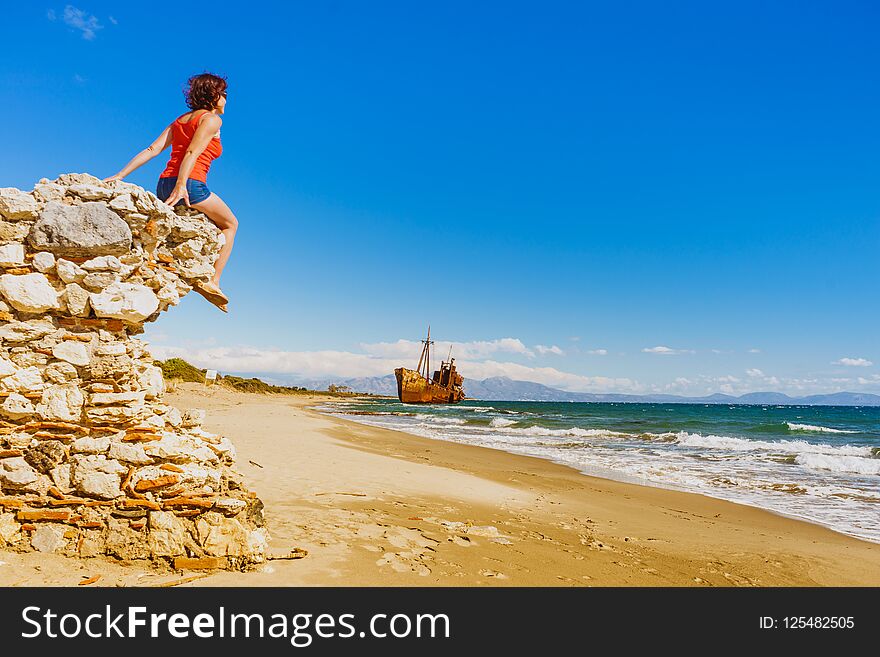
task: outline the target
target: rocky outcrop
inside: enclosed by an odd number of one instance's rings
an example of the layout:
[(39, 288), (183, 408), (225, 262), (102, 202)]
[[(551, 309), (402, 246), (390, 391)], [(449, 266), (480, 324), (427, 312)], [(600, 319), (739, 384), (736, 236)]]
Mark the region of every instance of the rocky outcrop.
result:
[(138, 186), (119, 181), (108, 184), (86, 174), (66, 174), (53, 181), (42, 179), (31, 192), (0, 187), (0, 547), (21, 551), (34, 550), (83, 557), (107, 555), (121, 559), (208, 564), (215, 567), (245, 568), (264, 559), (267, 540), (260, 500), (247, 490), (234, 468), (235, 448), (229, 440), (201, 429), (204, 412), (194, 409), (182, 412), (163, 403), (164, 381), (144, 342), (132, 337), (210, 275), (224, 237), (202, 214), (178, 213)]

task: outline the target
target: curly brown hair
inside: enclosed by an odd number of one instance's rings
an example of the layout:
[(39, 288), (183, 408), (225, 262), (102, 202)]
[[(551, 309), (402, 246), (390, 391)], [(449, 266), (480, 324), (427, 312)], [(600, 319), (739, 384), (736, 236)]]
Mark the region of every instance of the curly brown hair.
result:
[(217, 105), (221, 96), (227, 91), (227, 78), (205, 72), (191, 77), (187, 82), (184, 92), (187, 106), (192, 110), (206, 109), (213, 110)]

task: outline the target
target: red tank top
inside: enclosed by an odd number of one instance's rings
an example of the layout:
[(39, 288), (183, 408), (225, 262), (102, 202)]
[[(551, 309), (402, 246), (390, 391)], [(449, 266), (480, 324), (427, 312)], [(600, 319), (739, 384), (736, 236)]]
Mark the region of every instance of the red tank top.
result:
[[(172, 136), (172, 149), (170, 158), (166, 168), (160, 176), (162, 178), (178, 176), (182, 161), (200, 122), (209, 113), (210, 112), (205, 111), (200, 115), (184, 123), (178, 118), (171, 124)], [(188, 177), (202, 182), (206, 182), (208, 171), (213, 160), (219, 157), (222, 153), (222, 145), (219, 137), (214, 137), (209, 142), (204, 151), (200, 154)]]

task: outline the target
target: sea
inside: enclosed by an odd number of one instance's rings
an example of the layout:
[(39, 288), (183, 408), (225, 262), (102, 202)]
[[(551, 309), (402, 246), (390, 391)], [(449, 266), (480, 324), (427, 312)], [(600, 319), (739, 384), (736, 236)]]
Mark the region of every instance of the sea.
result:
[(543, 458), (578, 469), (585, 474), (644, 485), (694, 492), (761, 508), (826, 526), (839, 532), (880, 543), (880, 407), (619, 403), (466, 401), (453, 405), (410, 406), (391, 399), (358, 399), (326, 403), (320, 411), (370, 425), (403, 431), (419, 436), (493, 448)]

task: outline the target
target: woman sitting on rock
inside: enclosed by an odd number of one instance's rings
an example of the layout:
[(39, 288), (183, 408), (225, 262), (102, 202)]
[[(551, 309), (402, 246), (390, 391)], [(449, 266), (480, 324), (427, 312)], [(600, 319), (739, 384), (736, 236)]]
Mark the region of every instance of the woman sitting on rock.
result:
[(104, 181), (120, 180), (171, 146), (172, 150), (168, 164), (159, 179), (156, 192), (158, 197), (173, 206), (181, 202), (202, 212), (222, 231), (225, 241), (215, 265), (215, 273), (211, 282), (201, 284), (197, 291), (225, 312), (228, 299), (221, 290), (219, 284), (222, 271), (230, 256), (238, 224), (236, 217), (222, 199), (207, 188), (206, 179), (212, 161), (221, 155), (220, 127), (226, 103), (227, 83), (224, 78), (208, 73), (190, 77), (185, 92), (187, 105), (191, 110), (173, 121), (149, 147), (139, 153), (118, 173)]

